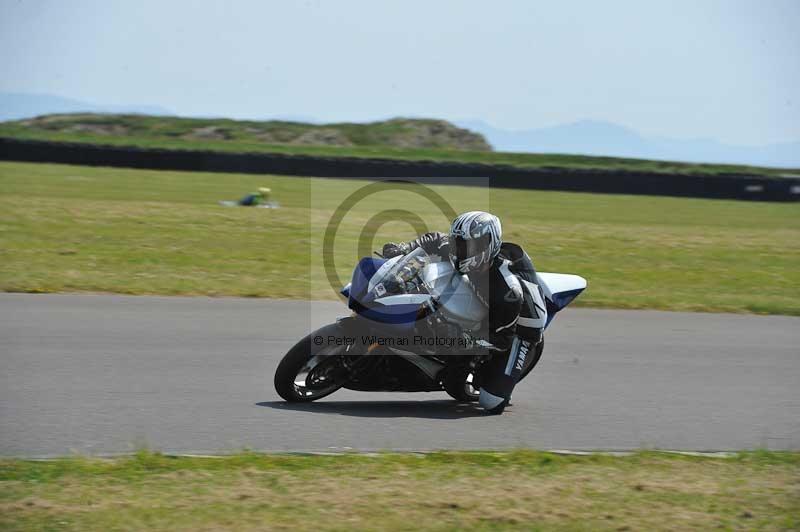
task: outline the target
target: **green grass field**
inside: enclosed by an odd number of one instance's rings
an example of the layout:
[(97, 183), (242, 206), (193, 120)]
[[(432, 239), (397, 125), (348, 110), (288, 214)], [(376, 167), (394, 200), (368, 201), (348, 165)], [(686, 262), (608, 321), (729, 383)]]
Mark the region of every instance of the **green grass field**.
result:
[(4, 530), (258, 530), (268, 529), (303, 530), (664, 530), (791, 530), (800, 527), (800, 458), (798, 453), (745, 453), (729, 458), (688, 457), (658, 453), (641, 453), (623, 457), (597, 456), (567, 456), (532, 451), (318, 456), (243, 455), (214, 458), (177, 458), (143, 452), (131, 457), (109, 460), (72, 458), (41, 462), (0, 460), (0, 527)]
[[(331, 215), (345, 197), (368, 182), (247, 175), (154, 171), (0, 162), (0, 290), (34, 292), (105, 292), (135, 294), (219, 295), (325, 299), (337, 298), (322, 271), (322, 236)], [(440, 186), (431, 188), (443, 195), (456, 211), (478, 209), (494, 211), (503, 220), (505, 237), (528, 248), (539, 270), (575, 273), (588, 278), (589, 288), (576, 302), (582, 306), (800, 315), (800, 204), (786, 204), (510, 190)], [(382, 192), (358, 205), (343, 219), (334, 254), (339, 275), (345, 283), (358, 255), (356, 243), (362, 228), (374, 213), (386, 209), (407, 209), (419, 214), (431, 229), (447, 230), (448, 220), (432, 205), (410, 191)], [(220, 207), (217, 200), (234, 199), (260, 186), (270, 186), (283, 207), (275, 210)], [(411, 226), (394, 221), (379, 228), (369, 249), (378, 249), (382, 241), (412, 238)]]
[[(288, 122), (237, 121), (226, 119), (197, 119), (132, 115), (98, 115), (78, 114), (47, 117), (26, 125), (26, 121), (0, 122), (0, 137), (123, 146), (171, 149), (274, 153), (336, 157), (372, 157), (409, 160), (426, 160), (509, 165), (523, 167), (542, 167), (596, 169), (617, 169), (662, 172), (682, 172), (703, 174), (744, 173), (765, 175), (798, 174), (800, 170), (717, 164), (696, 164), (635, 159), (557, 154), (517, 153), (494, 152), (467, 148), (472, 145), (468, 142), (460, 149), (450, 149), (450, 141), (431, 138), (425, 147), (402, 147), (405, 138), (413, 137), (415, 129), (391, 121), (366, 124), (334, 124), (316, 125)], [(290, 144), (301, 133), (320, 129), (339, 131), (352, 144), (347, 146)], [(200, 128), (214, 128), (222, 138), (191, 137), (191, 132)]]

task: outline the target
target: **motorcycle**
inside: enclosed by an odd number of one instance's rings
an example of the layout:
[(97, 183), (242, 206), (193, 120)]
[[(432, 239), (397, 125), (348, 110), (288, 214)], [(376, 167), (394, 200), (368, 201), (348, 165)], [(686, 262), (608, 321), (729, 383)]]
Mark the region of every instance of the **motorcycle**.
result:
[[(351, 282), (341, 289), (352, 314), (309, 334), (290, 349), (278, 365), (274, 379), (275, 389), (284, 400), (291, 402), (309, 402), (323, 398), (342, 388), (360, 391), (424, 392), (444, 391), (460, 402), (478, 401), (481, 369), (492, 356), (494, 346), (486, 338), (487, 306), (471, 285), (468, 277), (457, 272), (449, 261), (433, 261), (421, 247), (409, 253), (389, 259), (369, 257), (362, 258), (354, 269)], [(586, 280), (576, 275), (543, 272), (535, 274), (547, 311), (546, 328), (555, 316), (586, 288)], [(541, 357), (544, 342), (540, 342), (533, 353), (526, 356), (520, 380), (531, 372)]]

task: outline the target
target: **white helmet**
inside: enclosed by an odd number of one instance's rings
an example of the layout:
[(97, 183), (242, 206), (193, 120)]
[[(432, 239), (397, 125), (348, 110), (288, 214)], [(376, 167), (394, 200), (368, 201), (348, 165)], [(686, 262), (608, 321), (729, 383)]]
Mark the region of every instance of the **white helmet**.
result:
[(450, 249), (450, 259), (454, 267), (462, 273), (467, 273), (485, 268), (490, 265), (499, 253), (502, 242), (502, 230), (500, 220), (495, 216), (489, 213), (481, 211), (471, 211), (459, 215), (451, 224), (449, 245)]

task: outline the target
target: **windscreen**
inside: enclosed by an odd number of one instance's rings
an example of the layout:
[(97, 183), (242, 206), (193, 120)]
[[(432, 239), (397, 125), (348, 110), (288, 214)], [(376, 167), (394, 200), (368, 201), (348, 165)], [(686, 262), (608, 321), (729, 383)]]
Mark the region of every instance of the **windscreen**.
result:
[(421, 270), (429, 260), (427, 255), (421, 247), (418, 248), (400, 258), (393, 263), (387, 263), (374, 275), (369, 284), (369, 289), (375, 292), (375, 295), (379, 297), (387, 293), (406, 293), (411, 290), (419, 288), (418, 277)]

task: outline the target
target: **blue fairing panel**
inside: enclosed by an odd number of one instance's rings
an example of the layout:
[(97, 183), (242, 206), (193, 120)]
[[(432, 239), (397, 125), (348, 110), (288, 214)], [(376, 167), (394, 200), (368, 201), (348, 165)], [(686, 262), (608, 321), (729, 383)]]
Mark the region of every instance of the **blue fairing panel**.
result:
[(386, 261), (385, 259), (366, 257), (361, 259), (355, 268), (352, 275), (348, 296), (348, 307), (352, 310), (358, 312), (371, 302), (367, 291), (370, 280), (377, 271)]
[(581, 288), (568, 291), (552, 294), (552, 301), (555, 306), (558, 310), (562, 309), (572, 302), (572, 301), (585, 289)]
[(367, 257), (361, 259), (353, 272), (351, 283), (343, 289), (342, 293), (348, 297), (348, 307), (360, 315), (371, 320), (387, 324), (401, 326), (411, 326), (417, 319), (421, 304), (400, 304), (386, 305), (375, 301), (374, 294), (368, 293), (369, 281), (387, 260)]
[(378, 304), (374, 304), (358, 313), (366, 318), (383, 323), (395, 325), (411, 325), (417, 320), (419, 315), (420, 305), (416, 304), (410, 305), (404, 304), (387, 306)]
[(544, 327), (547, 327), (554, 317), (556, 313), (565, 307), (575, 299), (584, 289), (583, 288), (555, 294), (551, 296), (553, 299), (546, 298), (547, 314), (547, 321)]

